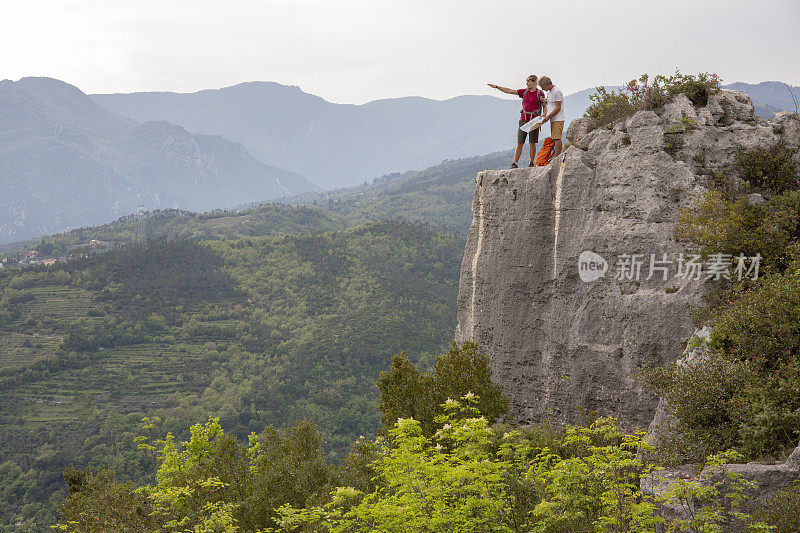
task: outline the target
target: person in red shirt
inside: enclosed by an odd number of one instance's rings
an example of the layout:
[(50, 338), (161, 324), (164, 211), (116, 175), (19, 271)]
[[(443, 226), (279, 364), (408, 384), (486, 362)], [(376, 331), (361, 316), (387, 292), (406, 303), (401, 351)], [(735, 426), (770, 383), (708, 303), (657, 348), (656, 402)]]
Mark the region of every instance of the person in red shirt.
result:
[(530, 162), (529, 166), (534, 166), (539, 133), (539, 127), (528, 133), (519, 129), (519, 127), (533, 119), (534, 117), (547, 114), (547, 103), (543, 92), (537, 88), (537, 76), (531, 74), (526, 80), (526, 88), (515, 90), (489, 83), (489, 86), (508, 94), (513, 94), (522, 98), (522, 108), (517, 133), (517, 145), (515, 151), (514, 160), (510, 168), (518, 168), (518, 162), (520, 158), (526, 138), (529, 136), (530, 152)]

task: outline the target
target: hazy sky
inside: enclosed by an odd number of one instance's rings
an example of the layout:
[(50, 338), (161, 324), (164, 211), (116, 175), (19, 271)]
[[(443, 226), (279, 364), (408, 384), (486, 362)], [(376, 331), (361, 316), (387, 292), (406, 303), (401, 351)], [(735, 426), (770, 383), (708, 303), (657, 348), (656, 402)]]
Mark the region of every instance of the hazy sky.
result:
[(486, 82), (521, 88), (528, 73), (547, 74), (567, 93), (602, 84), (621, 84), (642, 72), (671, 73), (677, 66), (684, 72), (717, 71), (725, 82), (779, 80), (800, 86), (800, 0), (725, 1), (709, 0), (633, 1), (595, 0), (530, 1), (414, 0), (157, 0), (2, 0), (0, 27), (0, 78), (18, 79), (24, 76), (51, 76), (73, 84), (88, 93), (157, 90), (188, 92), (258, 80), (294, 85), (336, 103), (359, 103), (382, 98), (415, 95), (441, 99), (463, 94), (495, 94)]

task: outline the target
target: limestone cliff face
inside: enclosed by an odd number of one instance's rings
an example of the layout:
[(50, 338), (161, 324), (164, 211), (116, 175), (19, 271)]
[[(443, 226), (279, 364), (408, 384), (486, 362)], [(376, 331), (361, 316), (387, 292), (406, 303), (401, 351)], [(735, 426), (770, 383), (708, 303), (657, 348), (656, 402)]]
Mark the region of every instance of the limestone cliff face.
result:
[[(676, 277), (679, 254), (689, 254), (685, 244), (675, 241), (674, 230), (679, 216), (705, 189), (713, 174), (731, 172), (734, 155), (739, 148), (775, 143), (781, 137), (796, 144), (800, 138), (800, 120), (784, 112), (767, 121), (753, 115), (753, 105), (745, 94), (725, 90), (697, 109), (681, 94), (659, 114), (642, 110), (620, 124), (586, 133), (584, 118), (574, 121), (567, 134), (572, 145), (546, 168), (483, 171), (477, 175), (471, 226), (461, 270), (456, 340), (475, 340), (490, 356), (494, 377), (511, 401), (511, 414), (520, 424), (547, 420), (559, 424), (581, 422), (587, 412), (617, 416), (627, 428), (648, 426), (658, 399), (645, 390), (636, 373), (641, 366), (677, 359), (694, 329), (690, 312), (702, 304), (701, 295), (717, 281)], [(599, 255), (609, 264), (602, 278), (587, 282), (579, 276), (579, 257), (585, 250)], [(640, 276), (624, 266), (626, 255), (641, 254)], [(668, 272), (656, 269), (649, 280), (651, 257)]]

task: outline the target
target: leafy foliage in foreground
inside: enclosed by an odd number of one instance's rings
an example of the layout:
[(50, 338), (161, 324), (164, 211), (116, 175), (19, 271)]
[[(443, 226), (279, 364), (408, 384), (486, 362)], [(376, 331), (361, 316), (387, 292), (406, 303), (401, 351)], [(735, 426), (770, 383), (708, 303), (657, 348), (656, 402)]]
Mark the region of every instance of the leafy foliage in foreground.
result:
[[(749, 484), (735, 474), (723, 472), (723, 482), (710, 485), (681, 480), (660, 496), (648, 496), (639, 489), (642, 478), (651, 474), (652, 466), (642, 462), (637, 452), (649, 446), (637, 436), (623, 433), (614, 419), (600, 418), (589, 427), (567, 427), (559, 437), (558, 449), (540, 445), (520, 431), (492, 428), (475, 406), (478, 400), (471, 393), (458, 400), (448, 399), (437, 419), (438, 429), (427, 438), (416, 419), (400, 419), (385, 438), (378, 438), (370, 451), (374, 485), (365, 491), (349, 485), (348, 470), (325, 465), (313, 428), (304, 423), (282, 436), (251, 435), (247, 447), (229, 438), (215, 419), (192, 427), (192, 438), (178, 447), (171, 435), (152, 444), (142, 439), (141, 448), (155, 453), (159, 464), (155, 483), (134, 489), (104, 477), (105, 486), (89, 474), (69, 469), (64, 475), (71, 483), (58, 528), (71, 533), (91, 531), (97, 521), (96, 511), (126, 531), (190, 531), (219, 532), (252, 531), (328, 531), (335, 532), (472, 531), (561, 533), (565, 531), (580, 533), (652, 533), (660, 523), (675, 531), (715, 531), (734, 520), (765, 532), (765, 523), (755, 523), (743, 510)], [(687, 517), (666, 524), (656, 511), (661, 503), (685, 508)], [(708, 461), (719, 468), (736, 454), (722, 454)], [(113, 512), (102, 505), (115, 502)], [(275, 509), (268, 506), (278, 501), (285, 502)], [(292, 458), (281, 462), (281, 453)]]
[[(274, 523), (275, 508), (286, 503), (301, 506), (320, 498), (337, 474), (336, 469), (326, 462), (323, 455), (321, 437), (315, 426), (304, 420), (282, 433), (270, 426), (261, 435), (251, 434), (247, 447), (223, 431), (217, 419), (211, 419), (206, 423), (192, 426), (190, 440), (177, 444), (172, 434), (152, 442), (146, 437), (139, 438), (139, 447), (157, 460), (156, 484), (138, 487), (117, 483), (109, 473), (94, 474), (69, 468), (63, 474), (69, 485), (69, 495), (60, 507), (61, 515), (59, 529), (65, 531), (96, 531), (111, 527), (116, 531), (190, 531), (197, 527), (202, 531), (229, 530), (233, 525), (245, 531), (255, 531)], [(145, 426), (151, 429), (160, 422), (156, 419), (145, 419)]]
[[(329, 501), (327, 496), (333, 487), (345, 485), (373, 491), (380, 483), (374, 463), (380, 455), (380, 445), (362, 438), (356, 441), (342, 465), (336, 468), (324, 459), (322, 439), (316, 427), (307, 421), (300, 421), (283, 434), (270, 425), (260, 434), (250, 433), (246, 447), (229, 433), (224, 433), (217, 418), (191, 427), (191, 439), (179, 446), (170, 432), (164, 439), (152, 440), (162, 424), (162, 420), (145, 418), (143, 426), (145, 434), (135, 438), (139, 448), (158, 462), (155, 486), (146, 485), (138, 489), (114, 482), (112, 474), (102, 472), (98, 475), (70, 468), (63, 473), (71, 492), (61, 507), (61, 528), (68, 531), (90, 531), (101, 519), (116, 524), (135, 524), (134, 531), (151, 529), (184, 530), (199, 526), (203, 531), (224, 528), (234, 523), (245, 531), (255, 531), (275, 524), (276, 508), (286, 504), (303, 507)], [(436, 362), (439, 368), (465, 368), (460, 363), (485, 362), (485, 357), (472, 342), (453, 346)], [(467, 382), (457, 380), (455, 375), (439, 372), (451, 392), (475, 398), (468, 388), (499, 393), (499, 389), (491, 387), (490, 376), (488, 372), (480, 373)], [(395, 386), (395, 394), (415, 395), (416, 391), (405, 382)], [(508, 402), (501, 396), (492, 403), (476, 402), (493, 408), (495, 404)], [(114, 509), (104, 509), (98, 502), (114, 500)], [(440, 404), (431, 408), (435, 417), (445, 412)]]

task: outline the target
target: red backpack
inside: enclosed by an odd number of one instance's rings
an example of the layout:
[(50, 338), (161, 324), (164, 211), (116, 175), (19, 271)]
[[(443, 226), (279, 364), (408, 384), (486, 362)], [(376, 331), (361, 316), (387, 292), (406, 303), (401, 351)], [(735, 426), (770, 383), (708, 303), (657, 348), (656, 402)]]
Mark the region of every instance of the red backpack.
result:
[(551, 137), (547, 137), (544, 141), (542, 147), (536, 156), (535, 166), (545, 166), (550, 163), (553, 157), (554, 153), (554, 142)]

